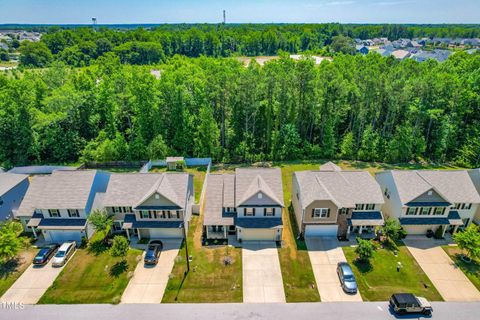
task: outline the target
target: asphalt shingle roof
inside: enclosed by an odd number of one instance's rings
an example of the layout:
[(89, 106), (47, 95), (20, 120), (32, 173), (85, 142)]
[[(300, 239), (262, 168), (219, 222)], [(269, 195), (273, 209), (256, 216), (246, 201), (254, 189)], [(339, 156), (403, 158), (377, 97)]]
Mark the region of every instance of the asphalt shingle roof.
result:
[(271, 199), (279, 204), (279, 205), (284, 206), (283, 192), (281, 172), (280, 168), (237, 168), (235, 171), (235, 202), (237, 207), (247, 200), (257, 192), (262, 192)]
[(234, 207), (234, 182), (235, 174), (209, 174), (207, 180), (207, 185), (204, 212), (204, 225), (234, 225), (234, 216), (231, 214), (225, 215), (223, 212), (223, 207)]
[(29, 217), (33, 215), (36, 208), (36, 205), (40, 200), (42, 196), (42, 192), (46, 187), (49, 176), (34, 176), (30, 178), (29, 187), (16, 213), (16, 217)]
[(0, 196), (5, 194), (23, 181), (28, 178), (28, 175), (19, 174), (7, 173), (0, 173)]

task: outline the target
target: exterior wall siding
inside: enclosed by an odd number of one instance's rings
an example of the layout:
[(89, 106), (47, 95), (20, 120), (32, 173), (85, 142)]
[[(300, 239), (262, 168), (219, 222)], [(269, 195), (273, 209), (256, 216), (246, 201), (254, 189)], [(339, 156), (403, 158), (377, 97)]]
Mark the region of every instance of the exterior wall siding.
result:
[[(304, 223), (309, 224), (333, 224), (337, 223), (338, 212), (338, 208), (332, 201), (328, 200), (316, 200), (306, 207), (304, 217)], [(312, 217), (312, 210), (316, 208), (330, 208), (330, 218), (321, 218), (317, 219)]]
[(301, 200), (301, 195), (299, 191), (299, 188), (297, 179), (295, 173), (292, 178), (292, 189), (291, 200), (296, 219), (298, 228), (300, 233), (304, 233), (304, 224), (302, 220), (303, 218), (303, 212)]
[(17, 210), (29, 186), (29, 182), (28, 178), (27, 178), (6, 193), (0, 196), (3, 202), (0, 206), (0, 221), (2, 221), (13, 218), (13, 210)]
[[(402, 216), (403, 209), (402, 204), (400, 200), (397, 188), (395, 184), (392, 176), (390, 172), (384, 172), (376, 174), (376, 179), (380, 186), (385, 202), (382, 207), (382, 211), (386, 220), (389, 217), (397, 219)], [(385, 194), (385, 188), (387, 188), (391, 197), (389, 199)]]

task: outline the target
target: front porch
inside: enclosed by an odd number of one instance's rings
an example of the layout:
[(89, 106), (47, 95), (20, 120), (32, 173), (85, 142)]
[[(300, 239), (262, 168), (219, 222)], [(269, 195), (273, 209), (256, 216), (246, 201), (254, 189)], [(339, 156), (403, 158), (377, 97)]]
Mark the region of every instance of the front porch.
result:
[(348, 228), (347, 229), (347, 237), (353, 236), (362, 238), (367, 239), (372, 239), (377, 236), (376, 232), (378, 228), (384, 226), (384, 221), (382, 213), (379, 211), (365, 211), (367, 212), (353, 211), (351, 218), (347, 219)]
[(236, 233), (236, 227), (233, 225), (212, 225), (208, 226), (205, 226), (204, 232), (205, 234), (205, 238), (208, 239), (227, 239), (229, 235), (235, 235)]

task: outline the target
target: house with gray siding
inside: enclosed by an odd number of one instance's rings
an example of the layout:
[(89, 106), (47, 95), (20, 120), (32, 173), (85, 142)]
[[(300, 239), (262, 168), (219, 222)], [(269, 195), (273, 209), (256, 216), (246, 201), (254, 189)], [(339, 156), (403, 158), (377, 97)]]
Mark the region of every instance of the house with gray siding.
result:
[(384, 224), (384, 220), (382, 212), (383, 199), (380, 187), (373, 177), (367, 171), (343, 170), (331, 162), (321, 165), (319, 170), (300, 171), (294, 172), (292, 179), (292, 204), (300, 233), (307, 237), (318, 236), (347, 237), (353, 234), (366, 237), (373, 237), (375, 228)]
[(191, 219), (192, 207), (194, 200), (193, 175), (185, 173), (166, 172), (168, 173), (116, 173), (112, 174), (106, 191), (101, 201), (102, 205), (114, 218), (114, 231), (125, 231), (128, 238), (135, 237), (141, 239), (183, 238), (183, 231), (188, 230), (188, 226)]
[(28, 175), (8, 173), (3, 173), (3, 171), (0, 175), (0, 221), (8, 220), (14, 218), (13, 213), (17, 210), (20, 205), (29, 186), (29, 182)]
[(454, 233), (460, 228), (467, 227), (473, 220), (480, 202), (480, 197), (471, 179), (467, 170), (393, 170), (376, 173), (376, 179), (381, 186), (385, 201), (384, 210), (385, 215), (397, 219), (409, 235), (425, 235), (430, 229), (434, 232), (441, 227), (443, 234), (447, 232)]
[(207, 181), (206, 196), (204, 210), (204, 234), (207, 239), (227, 239), (229, 235), (235, 235), (237, 240), (242, 241), (254, 240), (259, 241), (281, 241), (283, 225), (282, 218), (282, 211), (284, 207), (284, 202), (281, 172), (279, 168), (236, 168), (235, 173), (223, 174), (209, 174)]
[[(478, 169), (473, 169), (468, 171), (468, 173), (476, 189), (478, 194), (480, 194), (480, 168), (476, 168)], [(478, 225), (480, 225), (480, 205), (478, 205), (474, 217), (474, 222)]]
[(105, 191), (109, 180), (110, 173), (93, 170), (80, 170), (76, 171), (53, 171), (52, 175), (31, 177), (30, 185), (20, 206), (14, 216), (20, 220), (27, 231), (31, 231), (35, 237), (43, 236), (46, 242), (62, 242), (72, 240), (79, 242), (84, 238), (89, 239), (94, 232), (93, 227), (88, 224), (87, 217), (93, 209), (96, 196)]

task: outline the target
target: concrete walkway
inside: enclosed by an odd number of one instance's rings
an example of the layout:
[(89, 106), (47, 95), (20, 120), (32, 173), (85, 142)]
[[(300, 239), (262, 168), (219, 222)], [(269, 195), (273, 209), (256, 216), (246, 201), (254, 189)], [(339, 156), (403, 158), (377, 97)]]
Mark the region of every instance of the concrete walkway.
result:
[(310, 237), (306, 239), (308, 251), (319, 293), (322, 302), (332, 302), (349, 301), (353, 302), (358, 301), (363, 301), (359, 293), (354, 295), (346, 294), (343, 290), (340, 283), (336, 270), (338, 262), (347, 261), (339, 243), (336, 238), (328, 238)]
[(178, 254), (182, 239), (170, 239), (166, 240), (162, 240), (163, 244), (163, 248), (158, 263), (154, 266), (145, 266), (142, 259), (138, 264), (134, 272), (134, 274), (123, 294), (121, 299), (121, 303), (160, 303), (162, 299), (171, 272), (176, 258)]
[(250, 303), (286, 302), (280, 265), (277, 248), (275, 242), (270, 242), (244, 241), (242, 245), (243, 277), (243, 303)]
[[(13, 302), (19, 304), (36, 304), (58, 276), (65, 266), (61, 267), (52, 267), (52, 259), (48, 264), (42, 267), (38, 267), (31, 264), (25, 271), (5, 293), (0, 299), (0, 303), (11, 303)], [(73, 258), (73, 254), (69, 260)]]
[(454, 263), (442, 248), (432, 240), (428, 239), (410, 239), (406, 238), (404, 242), (409, 250), (436, 288), (445, 301), (480, 301), (480, 293), (459, 268)]

